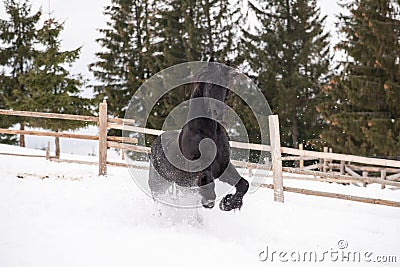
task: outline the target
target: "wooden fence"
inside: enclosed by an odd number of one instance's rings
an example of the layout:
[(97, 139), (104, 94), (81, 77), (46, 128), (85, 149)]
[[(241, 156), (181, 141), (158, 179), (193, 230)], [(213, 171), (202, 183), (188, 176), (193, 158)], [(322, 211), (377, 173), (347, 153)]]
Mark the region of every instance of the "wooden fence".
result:
[[(105, 175), (107, 172), (107, 164), (119, 166), (119, 163), (107, 162), (107, 148), (123, 148), (123, 144), (130, 143), (135, 144), (139, 141), (135, 138), (125, 138), (118, 136), (107, 136), (107, 129), (112, 128), (120, 129), (124, 123), (134, 123), (130, 120), (117, 118), (108, 118), (107, 113), (107, 104), (104, 100), (99, 106), (99, 116), (86, 116), (66, 114), (48, 113), (34, 112), (26, 111), (0, 110), (0, 115), (18, 116), (38, 118), (71, 120), (97, 123), (98, 129), (98, 135), (93, 135), (57, 132), (43, 131), (21, 130), (0, 129), (0, 133), (7, 134), (14, 134), (53, 137), (70, 138), (88, 140), (99, 140), (99, 159), (98, 163), (93, 163), (99, 165), (99, 175)], [(70, 162), (91, 164), (91, 162), (86, 162), (70, 160), (64, 160), (55, 158), (49, 156), (49, 152), (47, 147), (46, 158), (54, 161), (63, 162)]]
[[(300, 189), (287, 188), (283, 186), (283, 179), (290, 179), (336, 183), (350, 183), (367, 185), (373, 183), (380, 184), (383, 188), (387, 186), (400, 187), (400, 161), (356, 156), (334, 153), (326, 147), (322, 152), (304, 150), (302, 145), (297, 149), (280, 146), (279, 120), (277, 115), (270, 115), (269, 120), (269, 125), (271, 141), (271, 145), (265, 145), (235, 142), (230, 142), (231, 147), (242, 149), (247, 149), (270, 152), (272, 157), (272, 162), (267, 162), (263, 167), (258, 164), (233, 161), (234, 165), (248, 168), (251, 176), (253, 169), (272, 170), (273, 184), (263, 184), (258, 186), (274, 189), (274, 201), (284, 202), (284, 191), (325, 196), (364, 202), (400, 207), (400, 203), (376, 199), (363, 198), (350, 196), (346, 197), (324, 192), (315, 193)], [(64, 160), (50, 157), (48, 150), (47, 158), (55, 161), (76, 163), (95, 164), (99, 166), (99, 175), (107, 175), (107, 165), (120, 166), (128, 166), (124, 163), (113, 162), (107, 161), (107, 148), (114, 148), (145, 153), (150, 153), (150, 148), (137, 145), (138, 140), (134, 138), (128, 138), (117, 136), (107, 136), (107, 129), (123, 129), (135, 132), (153, 135), (160, 135), (163, 131), (134, 126), (134, 120), (115, 118), (108, 118), (107, 113), (107, 104), (104, 100), (99, 106), (99, 116), (85, 116), (65, 114), (45, 113), (24, 111), (0, 110), (0, 115), (19, 116), (52, 119), (72, 120), (98, 123), (98, 135), (89, 135), (69, 133), (42, 131), (20, 130), (0, 129), (0, 133), (7, 134), (16, 134), (70, 138), (99, 141), (99, 151), (98, 162), (85, 162), (73, 160)], [(293, 161), (297, 162), (298, 167), (294, 168), (282, 167), (282, 161)], [(309, 177), (302, 177), (290, 175), (292, 173), (307, 175)], [(138, 165), (132, 167), (147, 169), (145, 167)], [(282, 153), (287, 155), (282, 157)]]

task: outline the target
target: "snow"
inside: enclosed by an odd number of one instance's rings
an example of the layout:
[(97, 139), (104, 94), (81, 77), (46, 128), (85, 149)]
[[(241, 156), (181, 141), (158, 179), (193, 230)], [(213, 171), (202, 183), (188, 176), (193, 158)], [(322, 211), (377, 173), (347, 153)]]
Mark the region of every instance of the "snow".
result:
[[(370, 251), (374, 255), (397, 256), (397, 263), (370, 263), (366, 266), (396, 266), (400, 260), (398, 240), (400, 236), (400, 210), (397, 208), (287, 193), (284, 204), (273, 202), (273, 190), (261, 189), (245, 196), (243, 208), (235, 212), (222, 212), (216, 207), (211, 210), (175, 210), (169, 207), (162, 207), (163, 216), (156, 215), (159, 207), (137, 187), (126, 168), (108, 167), (108, 177), (97, 177), (98, 166), (50, 162), (42, 158), (32, 158), (0, 155), (0, 267), (25, 266), (195, 266), (310, 266), (310, 262), (281, 262), (276, 254), (272, 264), (271, 257), (265, 262), (259, 261), (266, 249), (278, 251), (297, 252), (315, 251), (322, 255), (324, 251), (345, 251), (338, 248), (338, 242), (342, 240), (348, 243), (348, 251)], [(285, 185), (303, 188), (382, 198), (400, 201), (400, 192), (389, 188), (382, 190), (377, 186), (360, 187), (290, 180)], [(45, 151), (0, 145), (0, 152), (4, 152), (43, 155)], [(311, 263), (312, 266), (364, 266), (366, 261), (345, 263), (325, 258), (325, 262)], [(95, 157), (62, 154), (62, 158), (97, 161)], [(138, 170), (134, 175), (147, 177), (147, 171)], [(202, 221), (191, 219), (197, 212)]]

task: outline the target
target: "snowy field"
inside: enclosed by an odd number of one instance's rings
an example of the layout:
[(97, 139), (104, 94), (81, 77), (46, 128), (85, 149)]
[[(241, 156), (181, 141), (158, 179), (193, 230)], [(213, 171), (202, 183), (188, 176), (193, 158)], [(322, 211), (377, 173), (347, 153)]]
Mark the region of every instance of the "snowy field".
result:
[[(51, 267), (56, 266), (108, 266), (307, 266), (400, 266), (400, 209), (333, 199), (285, 193), (285, 204), (273, 203), (273, 190), (261, 189), (245, 196), (243, 208), (235, 212), (222, 212), (216, 207), (211, 210), (197, 210), (202, 221), (187, 219), (194, 211), (163, 207), (165, 214), (160, 217), (152, 200), (138, 188), (126, 168), (108, 167), (108, 177), (97, 177), (98, 167), (74, 164), (49, 162), (42, 158), (31, 158), (0, 155), (0, 267), (25, 266)], [(400, 191), (388, 188), (382, 191), (379, 186), (370, 185), (366, 188), (313, 182), (285, 181), (285, 185), (290, 186), (400, 201)], [(0, 152), (6, 152), (43, 155), (44, 151), (0, 145)], [(62, 158), (71, 158), (96, 161), (96, 158), (62, 154)], [(138, 171), (135, 175), (146, 177), (147, 171)]]

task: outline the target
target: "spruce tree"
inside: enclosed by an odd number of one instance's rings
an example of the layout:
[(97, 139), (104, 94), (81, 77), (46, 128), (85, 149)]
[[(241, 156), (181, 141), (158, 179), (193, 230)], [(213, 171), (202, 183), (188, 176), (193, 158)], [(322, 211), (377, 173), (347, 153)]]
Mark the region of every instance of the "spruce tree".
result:
[(400, 30), (399, 11), (397, 1), (389, 0), (355, 0), (342, 5), (350, 11), (350, 15), (340, 15), (341, 30), (345, 39), (336, 47), (347, 55), (347, 60), (340, 64), (341, 73), (335, 77), (325, 88), (326, 102), (320, 107), (321, 113), (327, 121), (329, 127), (321, 136), (323, 140), (337, 151), (346, 153), (370, 156), (399, 156), (400, 146), (400, 70), (399, 66), (400, 54), (399, 34)]
[[(200, 59), (201, 53), (198, 47), (201, 43), (201, 35), (194, 35), (197, 29), (198, 13), (195, 6), (189, 3), (189, 0), (182, 1), (174, 0), (169, 0), (164, 2), (163, 6), (153, 10), (154, 14), (153, 20), (150, 22), (152, 31), (150, 32), (151, 38), (155, 41), (150, 44), (150, 49), (154, 55), (155, 60), (153, 69), (158, 72), (159, 71), (177, 64)], [(189, 97), (188, 86), (181, 86), (163, 96), (152, 110), (148, 119), (146, 127), (160, 129), (165, 119), (174, 107)], [(150, 135), (147, 142), (152, 143), (152, 138)]]
[[(38, 52), (33, 61), (31, 68), (24, 76), (19, 79), (21, 83), (25, 85), (30, 97), (23, 100), (24, 108), (31, 111), (85, 115), (91, 115), (90, 100), (80, 97), (81, 90), (80, 89), (83, 84), (83, 79), (80, 75), (76, 76), (71, 75), (68, 68), (73, 63), (79, 58), (80, 48), (68, 51), (61, 51), (60, 35), (63, 29), (63, 24), (59, 23), (53, 19), (48, 19), (37, 33), (37, 39), (43, 49)], [(86, 125), (85, 123), (77, 121), (59, 120), (40, 120), (36, 119), (31, 121), (29, 125), (33, 127), (39, 127), (57, 132), (77, 129)], [(60, 153), (59, 138), (56, 137), (56, 156), (59, 157)]]
[(151, 35), (159, 38), (152, 45), (156, 48), (152, 49), (160, 54), (158, 62), (160, 69), (183, 62), (192, 61), (207, 60), (213, 56), (218, 62), (223, 62), (230, 56), (232, 56), (235, 45), (234, 37), (237, 24), (237, 18), (240, 11), (239, 6), (226, 0), (216, 0), (212, 1), (198, 0), (169, 0), (164, 2), (163, 6), (153, 10), (155, 18), (151, 21), (152, 27)]
[[(155, 55), (156, 69), (160, 70), (180, 63), (194, 61), (208, 60), (212, 57), (220, 62), (224, 62), (233, 52), (235, 43), (234, 41), (235, 19), (239, 9), (237, 6), (231, 4), (226, 0), (205, 1), (205, 0), (169, 0), (164, 2), (164, 6), (154, 11), (154, 20), (151, 21), (152, 25), (151, 35), (155, 37), (150, 49)], [(168, 114), (175, 106), (189, 98), (190, 94), (190, 86), (182, 86), (172, 91), (162, 98), (159, 103), (154, 109), (148, 121), (148, 127), (155, 128), (161, 128), (163, 122)]]
[[(19, 110), (26, 110), (25, 102), (30, 98), (30, 94), (25, 83), (23, 81), (23, 77), (28, 73), (31, 68), (33, 60), (37, 53), (35, 45), (36, 41), (36, 34), (37, 24), (41, 16), (41, 11), (32, 12), (31, 7), (28, 0), (16, 1), (18, 0), (5, 0), (4, 3), (6, 13), (9, 17), (5, 19), (0, 19), (0, 102), (1, 108)], [(22, 117), (17, 118), (8, 116), (1, 119), (2, 127), (7, 127), (20, 122), (20, 128), (24, 129), (25, 125), (29, 122), (29, 119)], [(19, 140), (20, 146), (25, 146), (25, 140), (22, 134)], [(0, 140), (5, 140), (9, 142), (9, 138), (2, 136)]]
[(324, 33), (324, 24), (326, 17), (321, 16), (316, 0), (272, 0), (260, 2), (256, 4), (249, 1), (249, 16), (256, 16), (260, 22), (260, 27), (255, 30), (243, 29), (243, 37), (240, 52), (243, 61), (249, 65), (251, 73), (255, 75), (259, 86), (268, 100), (273, 112), (279, 115), (281, 128), (281, 140), (284, 145), (296, 147), (301, 142), (305, 142), (315, 139), (321, 130), (321, 126), (316, 109), (318, 96), (321, 86), (328, 71), (330, 59), (328, 34)]
[(112, 0), (110, 5), (105, 7), (104, 15), (108, 17), (107, 27), (99, 30), (99, 32), (104, 35), (96, 40), (102, 48), (101, 52), (96, 53), (98, 61), (89, 65), (90, 69), (99, 83), (93, 87), (98, 96), (98, 101), (105, 97), (107, 98), (109, 114), (114, 116), (123, 118), (131, 97), (137, 89), (152, 71), (144, 64), (145, 58), (145, 50), (144, 46), (149, 42), (146, 37), (148, 15), (148, 4), (147, 0)]

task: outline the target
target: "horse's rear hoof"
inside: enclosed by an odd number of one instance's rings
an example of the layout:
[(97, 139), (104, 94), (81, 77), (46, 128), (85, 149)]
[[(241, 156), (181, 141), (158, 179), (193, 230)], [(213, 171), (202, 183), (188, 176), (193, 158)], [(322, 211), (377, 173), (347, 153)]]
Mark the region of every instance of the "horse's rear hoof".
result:
[(235, 195), (230, 194), (226, 195), (221, 201), (219, 205), (220, 209), (224, 211), (230, 211), (235, 209), (239, 209), (242, 207), (243, 201), (243, 195), (238, 193), (234, 194)]
[(215, 200), (205, 200), (203, 201), (202, 199), (202, 204), (204, 208), (208, 208), (209, 209), (213, 208), (215, 204)]

